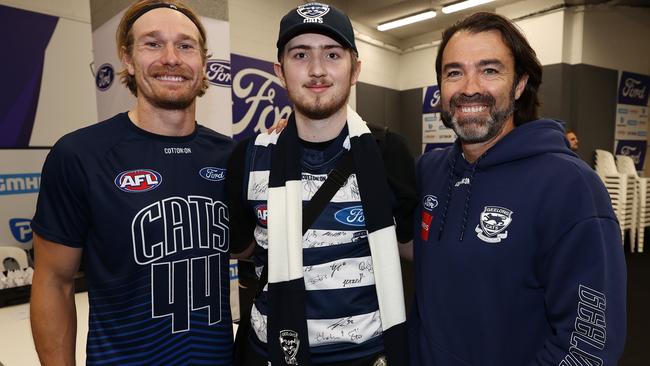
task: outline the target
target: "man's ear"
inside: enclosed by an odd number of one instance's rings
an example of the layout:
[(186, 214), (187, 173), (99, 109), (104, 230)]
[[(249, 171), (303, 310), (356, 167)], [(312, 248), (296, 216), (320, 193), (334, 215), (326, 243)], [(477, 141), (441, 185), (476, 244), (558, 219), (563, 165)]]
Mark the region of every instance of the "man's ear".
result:
[(528, 74), (523, 74), (517, 84), (515, 91), (514, 99), (517, 100), (519, 99), (523, 92), (527, 83), (529, 77)]
[(132, 57), (129, 53), (126, 47), (122, 46), (122, 62), (124, 65), (129, 75), (135, 75), (135, 69), (133, 65), (133, 62)]
[(361, 68), (361, 61), (357, 59), (356, 64), (357, 65), (353, 65), (353, 68), (350, 81), (351, 85), (355, 85), (357, 82), (360, 74)]
[(283, 70), (282, 68), (282, 64), (278, 62), (274, 63), (274, 71), (276, 75), (280, 80), (282, 84), (285, 88), (286, 90), (286, 82), (284, 76)]

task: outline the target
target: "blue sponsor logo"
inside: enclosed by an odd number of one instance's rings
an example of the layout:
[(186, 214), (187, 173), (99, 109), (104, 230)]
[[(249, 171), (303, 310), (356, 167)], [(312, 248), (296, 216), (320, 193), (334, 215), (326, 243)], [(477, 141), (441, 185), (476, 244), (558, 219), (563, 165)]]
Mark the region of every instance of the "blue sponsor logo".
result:
[(213, 167), (204, 167), (199, 171), (199, 175), (205, 179), (208, 180), (218, 182), (218, 181), (222, 181), (225, 179), (226, 175), (226, 169)]
[(9, 224), (10, 230), (12, 234), (17, 241), (21, 243), (27, 243), (31, 241), (33, 236), (31, 225), (31, 220), (23, 218), (13, 218), (15, 219), (10, 219)]
[(426, 88), (424, 100), (423, 105), (423, 113), (427, 114), (428, 113), (437, 113), (441, 111), (440, 98), (440, 91), (438, 85), (433, 85), (435, 86), (430, 86)]
[(265, 131), (281, 119), (287, 119), (293, 110), (286, 91), (281, 81), (274, 73), (274, 63), (251, 58), (231, 53), (232, 76), (233, 120), (232, 131), (234, 139), (238, 140)]
[(436, 207), (438, 206), (438, 201), (436, 196), (432, 195), (426, 195), (423, 199), (423, 206), (426, 210), (431, 211)]
[(95, 79), (96, 84), (97, 88), (101, 91), (105, 91), (109, 89), (113, 82), (115, 77), (115, 73), (113, 68), (111, 64), (107, 63), (101, 65), (96, 74)]
[(229, 263), (230, 280), (234, 280), (238, 279), (238, 266), (237, 262), (233, 263)]
[(41, 173), (29, 173), (25, 174), (16, 174), (0, 175), (0, 195), (26, 194), (39, 192), (41, 176)]
[(337, 221), (345, 225), (351, 226), (355, 226), (360, 227), (365, 226), (365, 219), (364, 212), (362, 206), (353, 206), (337, 211), (334, 216)]
[(626, 108), (619, 108), (618, 110), (618, 114), (628, 114), (629, 110)]
[(631, 126), (635, 126), (639, 123), (638, 122), (637, 120), (628, 120), (627, 123), (627, 125)]
[(226, 87), (231, 87), (231, 66), (229, 60), (218, 60), (208, 60), (206, 67), (206, 75), (209, 83), (217, 86)]
[(631, 105), (646, 106), (649, 100), (650, 76), (628, 72), (622, 72), (619, 86), (618, 103)]

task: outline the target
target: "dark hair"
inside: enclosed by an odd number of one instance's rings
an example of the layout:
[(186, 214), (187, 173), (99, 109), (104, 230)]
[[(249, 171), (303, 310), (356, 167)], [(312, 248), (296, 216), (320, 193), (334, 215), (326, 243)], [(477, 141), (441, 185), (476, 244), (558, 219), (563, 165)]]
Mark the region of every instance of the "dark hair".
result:
[[(140, 0), (129, 7), (124, 14), (116, 31), (116, 40), (118, 55), (121, 61), (125, 54), (132, 55), (134, 38), (131, 30), (133, 23), (141, 16), (150, 10), (160, 7), (168, 7), (180, 12), (189, 18), (196, 26), (199, 32), (199, 43), (201, 55), (204, 63), (208, 56), (206, 42), (206, 32), (198, 16), (193, 10), (177, 0)], [(133, 95), (137, 96), (137, 86), (135, 77), (129, 74), (126, 68), (117, 73), (121, 79), (122, 83), (126, 85)], [(202, 88), (198, 95), (203, 96), (209, 85), (205, 72), (203, 76)]]
[(459, 21), (444, 31), (441, 43), (439, 47), (435, 64), (438, 84), (440, 85), (441, 79), (442, 57), (445, 47), (454, 34), (460, 31), (466, 31), (470, 33), (477, 33), (495, 30), (500, 32), (502, 39), (513, 55), (516, 75), (514, 87), (523, 75), (528, 75), (528, 80), (524, 90), (519, 99), (515, 101), (514, 121), (516, 126), (538, 119), (538, 108), (540, 104), (537, 92), (542, 80), (542, 68), (535, 52), (517, 26), (506, 18), (496, 14), (485, 12), (478, 12)]

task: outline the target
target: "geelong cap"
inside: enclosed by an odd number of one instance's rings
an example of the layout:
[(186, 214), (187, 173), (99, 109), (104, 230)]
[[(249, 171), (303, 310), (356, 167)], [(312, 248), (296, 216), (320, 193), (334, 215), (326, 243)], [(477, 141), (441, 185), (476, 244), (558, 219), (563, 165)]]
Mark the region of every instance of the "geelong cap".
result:
[(358, 52), (356, 47), (353, 28), (349, 18), (342, 11), (323, 3), (313, 2), (301, 5), (287, 13), (281, 20), (278, 41), (277, 40), (278, 55), (287, 43), (293, 38), (301, 34), (308, 33), (316, 33), (325, 35), (334, 39), (342, 45), (353, 50), (357, 55)]

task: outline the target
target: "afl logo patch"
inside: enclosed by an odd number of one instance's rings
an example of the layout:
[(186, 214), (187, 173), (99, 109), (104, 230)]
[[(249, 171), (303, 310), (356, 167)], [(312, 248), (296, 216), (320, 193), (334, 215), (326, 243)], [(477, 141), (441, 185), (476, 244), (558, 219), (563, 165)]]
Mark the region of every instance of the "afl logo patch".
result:
[(304, 18), (303, 23), (323, 23), (322, 17), (328, 13), (330, 9), (329, 5), (325, 4), (319, 3), (314, 2), (298, 6), (297, 10), (298, 14)]
[(432, 195), (425, 195), (422, 202), (424, 208), (428, 211), (432, 211), (434, 208), (438, 206), (438, 201), (436, 196)]
[(255, 206), (255, 210), (258, 221), (259, 224), (265, 226), (267, 225), (267, 220), (268, 216), (267, 207), (264, 203), (259, 205)]
[(95, 79), (97, 89), (101, 91), (105, 91), (109, 89), (113, 82), (115, 75), (114, 70), (111, 64), (107, 63), (101, 65), (96, 74)]
[(497, 206), (485, 206), (483, 211), (481, 213), (479, 223), (475, 229), (478, 237), (485, 242), (490, 243), (499, 243), (503, 239), (508, 238), (508, 232), (505, 230), (512, 221), (512, 216), (513, 212), (509, 209)]
[(226, 174), (226, 169), (213, 167), (204, 167), (199, 171), (199, 175), (205, 179), (207, 180), (216, 182), (225, 180)]
[(365, 219), (364, 212), (362, 206), (353, 206), (337, 211), (334, 216), (337, 222), (350, 226), (361, 227), (365, 226)]
[(116, 186), (124, 192), (139, 193), (152, 190), (158, 187), (162, 181), (162, 176), (156, 171), (148, 169), (139, 169), (135, 170), (127, 171), (121, 173), (116, 177), (115, 182)]

